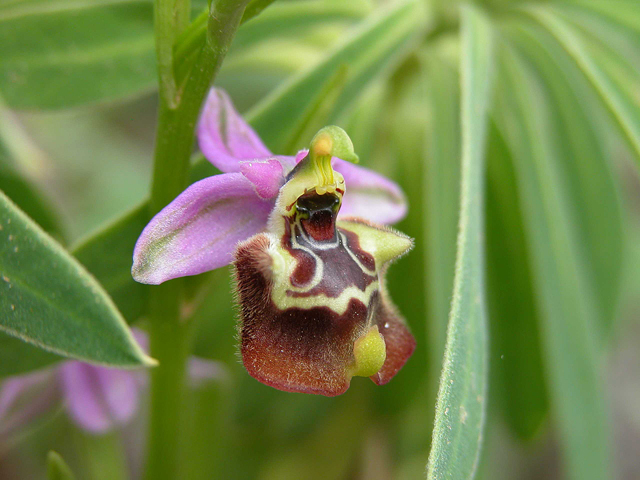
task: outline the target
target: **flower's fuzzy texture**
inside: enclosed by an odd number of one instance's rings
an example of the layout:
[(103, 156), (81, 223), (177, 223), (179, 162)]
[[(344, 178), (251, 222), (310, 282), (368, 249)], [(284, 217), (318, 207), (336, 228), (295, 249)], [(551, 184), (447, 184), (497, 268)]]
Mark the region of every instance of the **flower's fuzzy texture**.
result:
[(350, 163), (359, 161), (348, 135), (340, 127), (326, 126), (310, 142), (310, 151), (301, 151), (295, 157), (273, 155), (235, 110), (227, 94), (214, 88), (206, 101), (198, 128), (199, 145), (206, 158), (223, 173), (193, 184), (153, 218), (141, 234), (134, 251), (133, 277), (141, 283), (158, 284), (173, 278), (201, 273), (233, 262), (240, 310), (240, 348), (245, 369), (261, 382), (282, 390), (336, 396), (346, 391), (353, 376), (368, 376), (378, 385), (386, 384), (409, 359), (416, 342), (384, 290), (384, 275), (388, 264), (412, 248), (412, 239), (380, 224), (395, 223), (406, 214), (406, 200), (399, 186), (377, 173)]
[[(294, 170), (281, 190), (266, 233), (260, 233), (240, 244), (235, 254), (235, 277), (240, 308), (240, 349), (245, 368), (256, 380), (281, 390), (334, 396), (346, 392), (353, 376), (368, 376), (379, 385), (387, 383), (413, 354), (416, 342), (385, 292), (383, 277), (388, 264), (413, 248), (412, 240), (399, 232), (358, 218), (337, 220), (345, 187), (343, 176), (330, 170), (329, 159), (324, 163), (309, 155)], [(314, 187), (309, 188), (314, 179), (319, 179)]]

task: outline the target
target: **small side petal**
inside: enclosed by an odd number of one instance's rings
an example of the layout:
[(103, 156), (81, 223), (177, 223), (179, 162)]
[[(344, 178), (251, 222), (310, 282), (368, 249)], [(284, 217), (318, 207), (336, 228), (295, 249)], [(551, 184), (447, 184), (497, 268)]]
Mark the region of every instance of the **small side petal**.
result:
[(270, 199), (277, 196), (280, 188), (284, 182), (284, 173), (283, 166), (280, 161), (274, 158), (266, 159), (245, 161), (240, 163), (240, 171), (254, 186), (258, 196), (263, 199)]
[(70, 415), (77, 424), (86, 430), (96, 433), (106, 432), (115, 426), (127, 423), (135, 413), (138, 403), (138, 385), (135, 372), (97, 367), (79, 362), (68, 362), (60, 367), (61, 380)]
[(381, 175), (369, 169), (339, 159), (334, 157), (333, 165), (335, 169), (343, 175), (345, 181), (346, 189), (340, 213), (341, 216), (352, 216), (361, 217), (374, 222), (384, 224), (392, 224), (401, 220), (407, 214), (407, 206), (406, 199), (401, 189), (396, 183)]
[(142, 233), (135, 247), (132, 274), (136, 281), (149, 284), (159, 284), (170, 279), (204, 272), (230, 264), (236, 244), (262, 230), (266, 224), (273, 203), (258, 198), (251, 182), (240, 173), (231, 173), (210, 177), (193, 184), (152, 219)]
[(215, 166), (223, 172), (237, 172), (240, 168), (239, 162), (243, 160), (272, 157), (271, 153), (262, 142), (255, 132), (236, 111), (227, 93), (220, 89), (212, 88), (205, 103), (197, 130), (198, 142), (203, 155)]

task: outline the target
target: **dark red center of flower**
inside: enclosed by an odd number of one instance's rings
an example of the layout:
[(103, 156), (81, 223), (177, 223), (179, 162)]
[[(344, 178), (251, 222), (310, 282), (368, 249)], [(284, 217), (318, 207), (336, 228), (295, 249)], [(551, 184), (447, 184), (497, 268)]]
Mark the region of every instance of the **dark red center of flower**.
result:
[(310, 192), (300, 197), (297, 202), (296, 206), (302, 227), (307, 235), (317, 242), (334, 240), (336, 235), (335, 222), (340, 203), (339, 198), (333, 194), (328, 194), (320, 195), (314, 192)]

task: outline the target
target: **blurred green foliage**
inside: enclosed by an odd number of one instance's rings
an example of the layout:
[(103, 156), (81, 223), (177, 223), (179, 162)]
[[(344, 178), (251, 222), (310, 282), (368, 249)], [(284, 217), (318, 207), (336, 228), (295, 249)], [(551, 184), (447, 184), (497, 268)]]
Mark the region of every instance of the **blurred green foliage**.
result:
[[(639, 392), (638, 339), (637, 319), (640, 308), (640, 185), (637, 175), (640, 158), (640, 6), (635, 0), (477, 1), (494, 39), (489, 97), (462, 100), (460, 68), (470, 51), (461, 43), (459, 2), (298, 0), (277, 2), (241, 26), (217, 80), (273, 151), (290, 154), (306, 143), (308, 134), (331, 122), (346, 128), (364, 165), (394, 178), (405, 189), (411, 210), (397, 228), (416, 238), (416, 249), (388, 271), (389, 289), (419, 343), (413, 358), (385, 388), (357, 378), (348, 393), (334, 399), (275, 391), (250, 378), (237, 360), (232, 288), (228, 268), (188, 279), (189, 312), (194, 322), (193, 353), (225, 364), (225, 379), (189, 390), (180, 478), (341, 479), (411, 479), (424, 477), (434, 423), (442, 422), (448, 404), (435, 408), (452, 301), (458, 233), (463, 132), (461, 121), (482, 122), (476, 110), (460, 111), (486, 101), (488, 112), (484, 152), (486, 167), (477, 173), (485, 187), (482, 228), (473, 235), (484, 244), (484, 281), (488, 319), (488, 378), (474, 380), (465, 367), (447, 373), (468, 392), (472, 381), (489, 381), (485, 429), (477, 477), (494, 479), (527, 478), (634, 478), (640, 471), (637, 455), (623, 455), (623, 445), (640, 441), (640, 413), (632, 395), (622, 398), (620, 381)], [(2, 0), (0, 4), (0, 190), (86, 266), (107, 291), (127, 321), (145, 327), (149, 287), (134, 283), (129, 274), (133, 244), (146, 223), (156, 107), (152, 6), (151, 0)], [(0, 437), (0, 478), (45, 478), (47, 452), (55, 447), (79, 478), (137, 478), (140, 474), (146, 404), (134, 422), (123, 430), (96, 437), (80, 431), (58, 410), (10, 438)], [(61, 359), (0, 333), (0, 376), (32, 371)], [(610, 376), (621, 339), (636, 346), (635, 357)], [(191, 181), (217, 172), (195, 152)], [(204, 34), (201, 26), (192, 40), (181, 38), (175, 50), (186, 58)], [(474, 434), (456, 427), (456, 436), (438, 441), (466, 442)], [(207, 2), (193, 2), (194, 26)], [(470, 463), (473, 449), (446, 463)], [(453, 315), (464, 329), (470, 317)], [(618, 411), (630, 418), (622, 431)]]

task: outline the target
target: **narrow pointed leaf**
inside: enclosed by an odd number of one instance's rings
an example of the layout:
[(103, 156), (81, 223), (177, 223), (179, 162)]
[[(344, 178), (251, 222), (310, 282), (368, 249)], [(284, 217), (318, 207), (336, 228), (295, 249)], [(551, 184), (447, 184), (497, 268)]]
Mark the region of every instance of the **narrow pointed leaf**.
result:
[(427, 467), (429, 479), (459, 478), (473, 478), (477, 468), (482, 441), (487, 390), (488, 356), (488, 340), (484, 283), (484, 161), (487, 126), (487, 111), (489, 107), (492, 54), (492, 27), (481, 12), (472, 7), (464, 7), (462, 11), (461, 82), (462, 159), (461, 204), (455, 279), (453, 297), (448, 329), (443, 369), (440, 382), (431, 450)]
[(110, 298), (93, 278), (81, 266), (10, 201), (4, 194), (0, 192), (0, 330), (52, 352), (81, 360), (110, 366), (133, 367), (153, 364), (136, 343)]
[[(335, 106), (336, 102), (346, 83), (348, 68), (344, 66), (335, 72), (333, 76), (328, 78), (326, 83), (320, 91), (316, 93), (314, 103), (310, 104), (299, 120), (297, 128), (289, 133), (285, 149), (280, 153), (289, 154), (294, 154), (303, 149), (308, 148), (309, 139), (313, 137), (316, 132), (329, 123), (328, 119), (329, 115)], [(281, 139), (285, 135), (280, 135)]]
[(582, 480), (612, 478), (610, 467), (609, 432), (604, 395), (605, 388), (599, 373), (597, 310), (580, 263), (580, 239), (566, 189), (567, 180), (562, 169), (562, 145), (565, 140), (561, 138), (549, 95), (532, 70), (512, 50), (505, 47), (501, 52), (498, 91), (502, 92), (496, 106), (496, 119), (513, 155), (525, 226), (531, 253), (531, 268), (542, 322), (540, 327), (552, 412), (559, 427), (560, 438), (564, 448), (566, 470), (569, 478)]
[(459, 75), (455, 68), (435, 54), (426, 57), (428, 93), (432, 110), (432, 117), (429, 130), (428, 157), (424, 178), (424, 190), (426, 197), (427, 220), (424, 236), (426, 240), (426, 262), (428, 277), (429, 312), (430, 316), (429, 327), (430, 356), (433, 366), (433, 374), (440, 375), (445, 344), (447, 323), (454, 279), (460, 195), (460, 108)]
[(507, 425), (519, 439), (529, 440), (539, 432), (548, 412), (548, 403), (539, 330), (539, 316), (536, 305), (526, 239), (512, 158), (506, 143), (494, 125), (491, 126), (487, 154), (488, 170), (486, 219), (487, 231), (487, 294), (489, 310), (491, 341), (491, 358), (492, 398), (498, 401)]
[(602, 65), (596, 62), (581, 38), (575, 27), (550, 10), (542, 8), (532, 8), (527, 10), (532, 16), (554, 35), (572, 57), (595, 88), (610, 111), (635, 153), (636, 159), (640, 165), (640, 107), (637, 101), (630, 96), (616, 78), (609, 73)]
[[(410, 68), (394, 73), (391, 88), (399, 94), (391, 97), (376, 110), (370, 112), (374, 117), (371, 122), (379, 125), (378, 130), (370, 127), (369, 135), (380, 144), (388, 143), (390, 147), (387, 151), (373, 145), (372, 151), (385, 162), (379, 168), (388, 168), (389, 175), (401, 184), (407, 197), (406, 203), (416, 208), (408, 209), (404, 218), (394, 227), (413, 238), (420, 239), (424, 233), (424, 210), (419, 206), (423, 198), (423, 171), (426, 159), (425, 144), (429, 103), (421, 64), (417, 63)], [(411, 253), (412, 262), (400, 262), (387, 272), (389, 294), (396, 304), (401, 306), (403, 315), (416, 339), (428, 338), (427, 329), (425, 296), (416, 292), (425, 292), (426, 276), (420, 273), (419, 265), (424, 265), (424, 249), (418, 245)], [(425, 383), (435, 384), (440, 371), (431, 372), (426, 368), (429, 363), (429, 348), (417, 348), (410, 361), (403, 368), (403, 373), (394, 378), (394, 389), (382, 389), (377, 396), (384, 412), (394, 415), (403, 415)], [(387, 112), (393, 119), (384, 130), (386, 121), (378, 115), (379, 110)], [(423, 410), (424, 427), (432, 420), (432, 412)], [(406, 287), (406, 278), (413, 278), (411, 288)], [(358, 153), (361, 156), (360, 144), (355, 143)], [(395, 159), (392, 165), (385, 161), (389, 158)], [(424, 429), (425, 436), (430, 434), (429, 429)], [(425, 343), (418, 340), (418, 345)]]
[(565, 174), (565, 192), (579, 240), (576, 245), (581, 268), (596, 308), (603, 335), (608, 333), (617, 314), (623, 259), (623, 223), (618, 192), (610, 159), (614, 157), (614, 151), (607, 147), (606, 136), (610, 131), (606, 112), (599, 103), (595, 93), (566, 52), (545, 29), (537, 25), (528, 23), (508, 31), (511, 38), (535, 67), (548, 87), (554, 117), (558, 118), (558, 132), (562, 139), (558, 156)]

